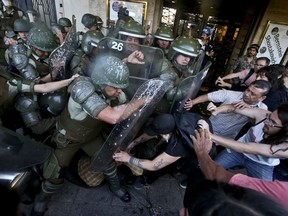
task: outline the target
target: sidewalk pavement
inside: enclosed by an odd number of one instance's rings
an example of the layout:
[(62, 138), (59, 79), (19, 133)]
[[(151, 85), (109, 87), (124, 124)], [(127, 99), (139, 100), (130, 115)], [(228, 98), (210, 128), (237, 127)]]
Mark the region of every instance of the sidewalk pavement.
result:
[[(45, 216), (123, 216), (179, 216), (179, 210), (182, 206), (185, 189), (180, 188), (179, 183), (182, 176), (173, 176), (168, 174), (161, 177), (154, 182), (149, 187), (138, 190), (134, 189), (133, 185), (127, 187), (128, 190), (131, 196), (131, 201), (127, 203), (122, 202), (119, 198), (115, 197), (109, 190), (107, 184), (94, 188), (83, 188), (66, 181), (62, 190), (52, 196), (50, 203), (49, 201), (48, 209), (45, 213)], [(29, 216), (31, 211), (32, 205), (21, 205), (25, 216)], [(151, 207), (156, 213), (152, 214), (151, 212)]]

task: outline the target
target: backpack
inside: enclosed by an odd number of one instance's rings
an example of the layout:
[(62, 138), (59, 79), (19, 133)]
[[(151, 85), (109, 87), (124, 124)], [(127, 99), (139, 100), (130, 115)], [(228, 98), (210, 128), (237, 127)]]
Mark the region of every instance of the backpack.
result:
[(189, 148), (194, 150), (194, 145), (190, 137), (190, 135), (195, 135), (195, 129), (196, 131), (199, 127), (197, 123), (200, 119), (204, 119), (209, 125), (210, 127), (210, 131), (213, 132), (212, 127), (210, 120), (204, 117), (197, 113), (188, 112), (184, 112), (182, 113), (175, 113), (174, 116), (175, 121), (179, 136), (184, 145), (185, 146), (189, 147)]

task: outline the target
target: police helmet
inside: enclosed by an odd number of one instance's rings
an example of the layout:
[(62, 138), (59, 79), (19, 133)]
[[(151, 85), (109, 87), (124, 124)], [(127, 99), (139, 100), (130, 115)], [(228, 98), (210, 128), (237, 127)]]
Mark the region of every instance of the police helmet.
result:
[(14, 26), (14, 31), (17, 32), (29, 32), (29, 31), (32, 27), (31, 23), (26, 20), (22, 19), (17, 19), (14, 21), (13, 28)]
[(57, 30), (59, 30), (63, 33), (65, 33), (65, 31), (64, 26), (61, 25), (56, 23), (52, 23), (50, 28), (53, 34), (56, 34), (57, 32)]
[(172, 29), (167, 26), (160, 26), (156, 31), (154, 35), (155, 38), (163, 40), (172, 41), (174, 40), (173, 32)]
[(96, 47), (99, 42), (104, 36), (102, 32), (98, 30), (89, 30), (83, 35), (81, 43), (81, 47), (84, 53), (85, 52), (86, 54), (90, 54), (93, 48)]
[(54, 36), (52, 32), (47, 26), (43, 24), (44, 25), (37, 25), (30, 29), (30, 30), (28, 33), (27, 40), (27, 44), (40, 50), (46, 52), (50, 52), (54, 50), (57, 46), (57, 44)]
[(195, 39), (191, 37), (183, 36), (179, 36), (173, 41), (169, 49), (168, 55), (168, 59), (171, 60), (174, 58), (176, 53), (181, 53), (179, 54), (186, 55), (191, 57), (195, 57), (198, 56), (201, 50), (201, 48), (199, 42)]
[(120, 59), (116, 57), (112, 56), (107, 56), (109, 57), (105, 57), (99, 58), (92, 69), (93, 71), (91, 75), (91, 78), (94, 84), (101, 85), (105, 85), (117, 88), (123, 89), (129, 86), (129, 70), (126, 64)]
[(64, 27), (71, 27), (72, 25), (71, 21), (67, 18), (65, 17), (63, 17), (58, 20), (58, 24)]
[(139, 23), (134, 20), (130, 20), (126, 22), (120, 30), (119, 32), (119, 36), (123, 35), (128, 36), (130, 36), (138, 38), (142, 38), (142, 39), (146, 38), (146, 37), (143, 26)]
[(97, 25), (96, 15), (95, 17), (93, 14), (87, 13), (83, 15), (81, 21), (81, 22), (86, 28), (90, 28), (95, 25)]

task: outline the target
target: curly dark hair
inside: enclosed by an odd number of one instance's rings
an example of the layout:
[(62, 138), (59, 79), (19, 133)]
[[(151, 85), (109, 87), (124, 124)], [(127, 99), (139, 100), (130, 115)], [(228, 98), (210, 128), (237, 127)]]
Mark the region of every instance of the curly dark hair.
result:
[(263, 139), (262, 142), (267, 144), (271, 144), (271, 146), (270, 148), (272, 153), (274, 154), (279, 151), (286, 151), (288, 150), (288, 146), (287, 144), (287, 148), (283, 149), (280, 149), (274, 152), (273, 153), (272, 148), (275, 144), (276, 145), (283, 143), (287, 143), (288, 144), (288, 103), (284, 103), (280, 105), (276, 108), (276, 109), (278, 116), (283, 126), (280, 131), (275, 134), (271, 135), (268, 137)]

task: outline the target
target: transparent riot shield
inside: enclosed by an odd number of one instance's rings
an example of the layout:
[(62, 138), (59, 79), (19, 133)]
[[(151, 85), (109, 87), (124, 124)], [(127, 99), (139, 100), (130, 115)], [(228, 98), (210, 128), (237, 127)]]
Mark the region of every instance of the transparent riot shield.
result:
[(202, 65), (202, 63), (204, 59), (205, 54), (202, 50), (200, 53), (193, 61), (189, 62), (188, 72), (191, 76), (195, 76), (196, 75), (200, 72)]
[(55, 79), (56, 80), (62, 80), (68, 78), (69, 78), (66, 70), (70, 61), (75, 53), (75, 52), (78, 47), (78, 38), (76, 30), (76, 19), (74, 15), (72, 17), (72, 26), (70, 30), (65, 38), (64, 42), (50, 54), (49, 59), (49, 72), (53, 71), (53, 68), (58, 66), (59, 64), (64, 65), (60, 67), (60, 69), (59, 73)]
[[(139, 109), (134, 112), (127, 118), (118, 124), (116, 124), (108, 137), (99, 152), (95, 155), (91, 164), (91, 169), (95, 171), (101, 171), (103, 167), (113, 160), (112, 156), (115, 151), (120, 150), (124, 150), (128, 145), (135, 137), (147, 119), (153, 111), (165, 93), (169, 85), (169, 82), (158, 79), (151, 79), (146, 81), (139, 87), (134, 96), (132, 100), (137, 100), (141, 99), (146, 98), (145, 104), (142, 105)], [(127, 113), (131, 113), (129, 105), (124, 112), (123, 116), (127, 116)]]
[(115, 56), (121, 59), (129, 58), (127, 57), (137, 50), (142, 52), (144, 56), (143, 64), (127, 63), (129, 69), (130, 79), (129, 87), (123, 91), (127, 94), (127, 95), (130, 100), (134, 95), (137, 90), (146, 80), (159, 77), (162, 67), (164, 56), (164, 52), (160, 49), (155, 47), (151, 47), (138, 44), (129, 43), (115, 38), (106, 37), (99, 41), (97, 48), (97, 52), (95, 60), (97, 63), (97, 59), (101, 59), (103, 55), (111, 56)]
[(177, 88), (177, 91), (173, 100), (170, 110), (170, 112), (175, 112), (173, 111), (182, 112), (183, 110), (184, 104), (187, 99), (194, 99), (198, 93), (201, 86), (206, 76), (211, 65), (211, 62), (210, 62), (206, 64), (206, 65), (203, 69), (194, 76), (186, 77), (188, 78), (183, 79)]
[(23, 169), (31, 167), (35, 165), (43, 163), (49, 156), (53, 149), (45, 145), (37, 142), (29, 138), (3, 127), (0, 127), (0, 172), (13, 172), (22, 171)]

